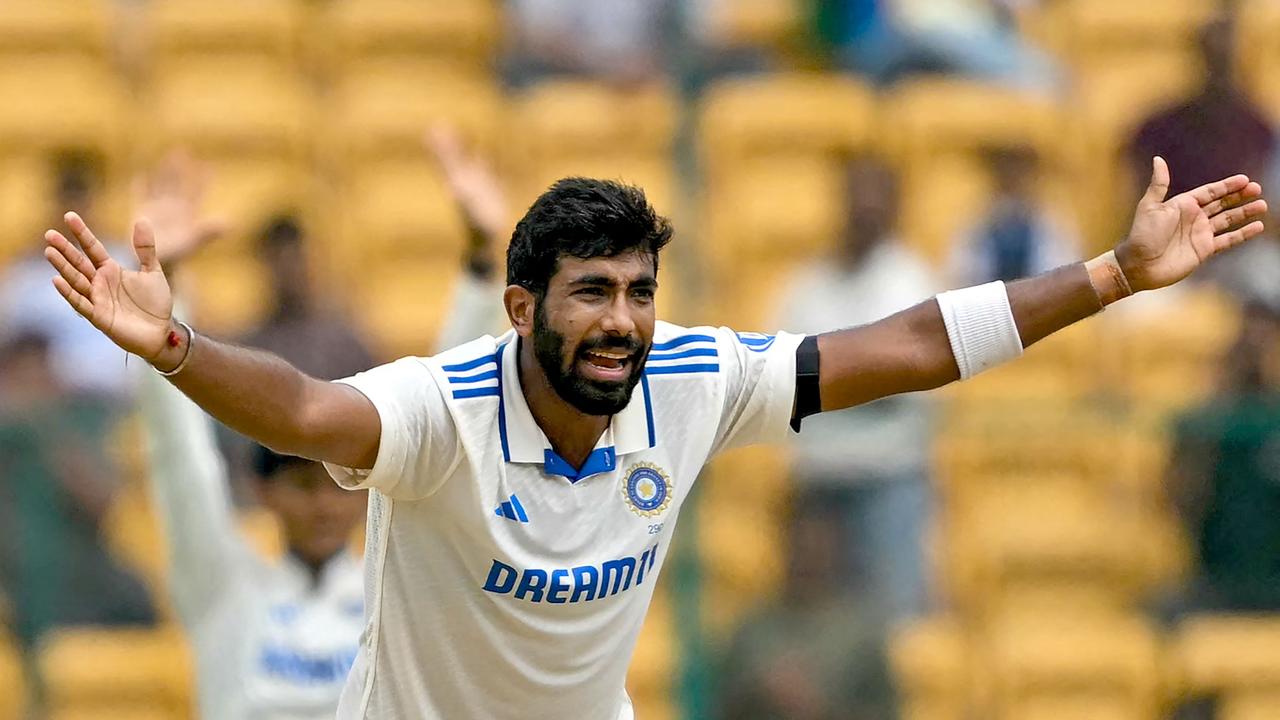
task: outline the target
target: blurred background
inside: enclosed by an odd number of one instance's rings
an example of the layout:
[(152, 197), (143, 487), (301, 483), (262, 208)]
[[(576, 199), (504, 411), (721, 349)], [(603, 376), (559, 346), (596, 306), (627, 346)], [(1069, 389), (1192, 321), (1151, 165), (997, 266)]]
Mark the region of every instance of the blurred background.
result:
[[(317, 375), (334, 377), (405, 354), (429, 354), (453, 313), (456, 282), (475, 267), (466, 223), (422, 135), (443, 122), (502, 178), (513, 222), (551, 180), (576, 173), (638, 183), (676, 224), (658, 307), (671, 322), (815, 332), (871, 321), (948, 288), (1026, 275), (1107, 250), (1123, 235), (1157, 152), (1171, 162), (1175, 192), (1236, 172), (1280, 180), (1274, 154), (1280, 109), (1280, 1), (1268, 0), (346, 0), (0, 0), (0, 719), (193, 718), (190, 659), (164, 587), (165, 549), (152, 510), (131, 381), (137, 368), (62, 305), (41, 255), (41, 233), (74, 208), (107, 240), (127, 244), (133, 178), (179, 147), (211, 170), (204, 210), (229, 222), (230, 234), (187, 261), (183, 281), (193, 325), (210, 334), (273, 348)], [(1249, 720), (1280, 717), (1280, 290), (1280, 242), (1264, 236), (1176, 288), (1128, 301), (1031, 349), (1023, 360), (937, 394), (893, 398), (810, 421), (791, 446), (745, 449), (717, 460), (695, 488), (633, 662), (629, 686), (641, 720), (680, 718), (1143, 720), (1168, 717)], [(278, 528), (238, 480), (242, 528), (265, 554), (279, 553)]]

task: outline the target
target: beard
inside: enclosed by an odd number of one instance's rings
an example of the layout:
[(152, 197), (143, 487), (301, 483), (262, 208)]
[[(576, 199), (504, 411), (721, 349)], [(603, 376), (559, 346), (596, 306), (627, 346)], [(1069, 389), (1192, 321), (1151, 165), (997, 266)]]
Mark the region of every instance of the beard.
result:
[[(552, 387), (560, 397), (580, 412), (594, 416), (611, 416), (620, 412), (628, 405), (634, 389), (641, 377), (647, 351), (637, 339), (605, 336), (595, 340), (586, 340), (566, 359), (564, 337), (547, 324), (541, 302), (534, 314), (533, 341), (535, 357)], [(625, 380), (613, 382), (601, 381), (582, 376), (577, 369), (578, 360), (583, 359), (588, 351), (597, 349), (614, 350), (631, 354), (631, 372)]]

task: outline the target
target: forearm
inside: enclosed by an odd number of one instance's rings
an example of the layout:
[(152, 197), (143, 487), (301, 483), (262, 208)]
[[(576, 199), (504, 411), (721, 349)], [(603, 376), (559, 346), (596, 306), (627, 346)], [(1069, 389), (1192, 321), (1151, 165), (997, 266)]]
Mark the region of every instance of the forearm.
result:
[(168, 380), (210, 415), (240, 433), (276, 451), (356, 468), (370, 468), (376, 455), (380, 425), (373, 405), (352, 387), (311, 378), (274, 354), (220, 342), (202, 335), (195, 336), (194, 345), (184, 329), (177, 329), (178, 344), (167, 349), (154, 363), (159, 370), (173, 369), (186, 357), (186, 365)]
[[(934, 389), (961, 378), (960, 366), (937, 299), (931, 299), (876, 323), (819, 336), (822, 407), (824, 411), (845, 408), (897, 393)], [(1130, 294), (1113, 256), (1103, 256), (1087, 263), (1078, 263), (1006, 285), (1009, 307), (1023, 348), (1053, 333), (1100, 311), (1104, 305)]]

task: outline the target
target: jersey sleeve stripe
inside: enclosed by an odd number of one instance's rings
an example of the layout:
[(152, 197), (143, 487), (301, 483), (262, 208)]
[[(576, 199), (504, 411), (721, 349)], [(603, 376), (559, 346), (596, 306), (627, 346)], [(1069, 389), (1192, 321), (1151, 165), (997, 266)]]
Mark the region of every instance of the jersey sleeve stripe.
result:
[(453, 391), (452, 395), (454, 399), (462, 399), (492, 396), (496, 397), (501, 395), (501, 389), (495, 385), (491, 387), (467, 388)]
[(714, 343), (716, 340), (714, 336), (703, 334), (690, 334), (692, 335), (683, 336), (659, 343), (654, 343), (651, 349), (655, 351), (663, 351), (668, 350), (685, 345), (697, 342)]
[(466, 384), (495, 379), (498, 377), (498, 370), (495, 369), (468, 376), (449, 376), (448, 379), (451, 384)]
[(652, 375), (682, 374), (703, 373), (718, 373), (720, 368), (719, 364), (687, 364), (685, 365), (659, 366), (655, 367), (646, 367), (645, 374)]
[(691, 357), (718, 357), (718, 350), (713, 347), (699, 347), (682, 351), (669, 353), (659, 352), (649, 354), (648, 361), (660, 361), (684, 359)]
[(441, 366), (445, 372), (460, 372), (470, 370), (491, 363), (495, 363), (497, 359), (497, 354), (490, 354), (471, 361), (456, 364)]

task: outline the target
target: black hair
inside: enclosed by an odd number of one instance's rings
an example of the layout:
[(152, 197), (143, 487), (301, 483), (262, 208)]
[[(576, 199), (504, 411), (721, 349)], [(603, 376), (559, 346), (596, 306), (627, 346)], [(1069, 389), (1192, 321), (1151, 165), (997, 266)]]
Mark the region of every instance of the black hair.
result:
[(252, 462), (255, 473), (260, 480), (270, 481), (279, 473), (290, 468), (309, 465), (315, 461), (296, 456), (278, 454), (264, 446), (257, 445), (254, 450)]
[(560, 179), (536, 200), (516, 226), (507, 251), (507, 283), (524, 287), (539, 297), (543, 297), (562, 257), (570, 256), (582, 259), (617, 256), (630, 251), (637, 251), (653, 255), (655, 274), (657, 270), (659, 252), (671, 239), (673, 231), (669, 221), (655, 211), (640, 188), (620, 182), (579, 177)]
[(303, 237), (303, 230), (299, 221), (296, 217), (290, 214), (283, 214), (270, 219), (263, 228), (260, 239), (262, 249), (271, 251), (300, 244)]

